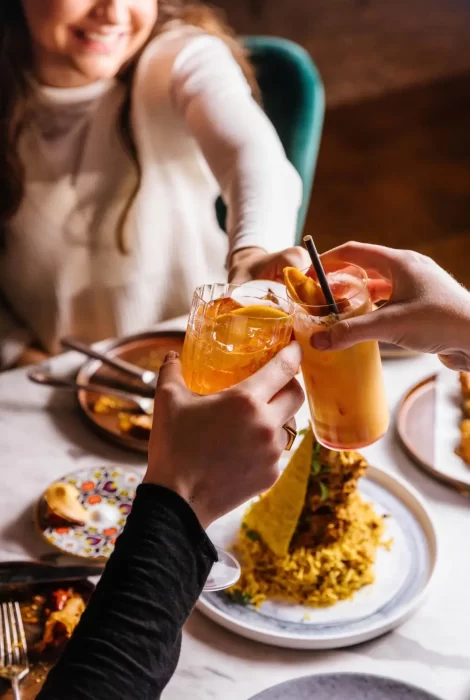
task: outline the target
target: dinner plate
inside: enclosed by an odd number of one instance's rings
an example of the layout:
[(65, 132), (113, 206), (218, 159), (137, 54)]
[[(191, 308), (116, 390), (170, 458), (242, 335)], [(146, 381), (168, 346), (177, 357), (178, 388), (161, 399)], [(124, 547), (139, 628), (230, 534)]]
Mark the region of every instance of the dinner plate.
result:
[(251, 700), (314, 700), (351, 700), (355, 699), (366, 700), (439, 700), (438, 697), (416, 687), (394, 679), (368, 674), (340, 673), (314, 675), (288, 681), (268, 689), (251, 698)]
[(64, 482), (72, 485), (79, 491), (81, 504), (91, 513), (91, 521), (85, 525), (68, 523), (49, 513), (43, 494), (39, 499), (36, 510), (36, 524), (41, 535), (49, 545), (71, 556), (97, 561), (106, 561), (113, 551), (116, 540), (123, 528), (131, 509), (137, 487), (141, 480), (137, 474), (115, 467), (106, 467), (102, 468), (90, 468), (76, 471), (54, 482)]
[[(326, 649), (350, 646), (376, 637), (396, 627), (410, 616), (421, 602), (431, 582), (437, 560), (437, 539), (431, 517), (423, 501), (416, 491), (395, 475), (370, 466), (365, 477), (359, 482), (359, 491), (364, 499), (374, 504), (377, 513), (387, 515), (384, 539), (394, 538), (390, 551), (382, 547), (377, 550), (376, 581), (357, 592), (352, 599), (340, 602), (328, 608), (313, 608), (270, 601), (265, 602), (258, 610), (235, 603), (224, 593), (203, 593), (198, 603), (199, 610), (218, 624), (242, 636), (274, 646), (302, 649)], [(223, 548), (229, 548), (236, 539), (246, 505), (214, 523), (209, 529), (209, 536)]]
[[(181, 354), (185, 335), (183, 331), (163, 332), (157, 332), (153, 331), (127, 337), (110, 343), (104, 346), (104, 351), (112, 357), (128, 361), (146, 369), (157, 371), (162, 363), (166, 354), (170, 351), (175, 351)], [(124, 409), (111, 410), (107, 413), (95, 413), (93, 408), (100, 395), (82, 390), (78, 394), (78, 402), (84, 417), (91, 426), (103, 436), (129, 449), (144, 453), (148, 452), (148, 439), (135, 437), (121, 431), (118, 422), (118, 413)], [(83, 383), (91, 383), (108, 384), (119, 388), (123, 383), (128, 386), (143, 386), (138, 381), (106, 366), (99, 360), (88, 360), (82, 366), (78, 373), (77, 380)], [(153, 397), (153, 391), (149, 389), (148, 396)], [(129, 408), (135, 409), (135, 405), (129, 402)]]
[(470, 468), (455, 453), (455, 449), (459, 443), (460, 437), (459, 425), (462, 419), (461, 400), (459, 377), (457, 373), (444, 369), (437, 374), (431, 376), (413, 386), (406, 394), (400, 404), (397, 416), (397, 432), (403, 446), (414, 462), (433, 477), (457, 490), (465, 496), (470, 496)]

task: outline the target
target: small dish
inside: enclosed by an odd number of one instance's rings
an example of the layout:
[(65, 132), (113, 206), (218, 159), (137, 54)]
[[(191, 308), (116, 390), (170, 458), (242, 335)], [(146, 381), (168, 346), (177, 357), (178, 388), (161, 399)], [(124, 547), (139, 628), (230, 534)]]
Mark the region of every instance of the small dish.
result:
[(97, 561), (106, 561), (113, 551), (115, 542), (125, 524), (127, 517), (131, 510), (137, 487), (141, 480), (137, 474), (118, 468), (90, 468), (74, 472), (59, 480), (71, 484), (78, 490), (80, 503), (90, 512), (90, 521), (86, 524), (76, 524), (63, 521), (50, 513), (43, 494), (38, 502), (36, 510), (36, 524), (41, 535), (49, 545), (62, 552), (71, 556)]
[[(120, 339), (107, 345), (104, 350), (114, 358), (119, 358), (153, 371), (157, 371), (168, 351), (175, 351), (181, 354), (184, 341), (184, 332), (176, 331), (172, 332), (148, 332)], [(144, 430), (133, 435), (127, 432), (122, 432), (119, 427), (118, 414), (125, 411), (125, 406), (102, 413), (94, 412), (94, 406), (99, 398), (98, 394), (80, 390), (77, 395), (80, 408), (86, 420), (99, 434), (128, 449), (146, 454), (148, 450), (148, 431)], [(77, 375), (77, 382), (86, 383), (110, 384), (118, 388), (123, 381), (127, 387), (140, 384), (135, 381), (106, 366), (99, 360), (88, 360), (82, 366)], [(135, 405), (129, 402), (129, 408), (135, 412)], [(149, 390), (149, 397), (153, 397), (153, 392)]]
[(397, 417), (397, 432), (402, 445), (413, 461), (432, 477), (453, 488), (465, 496), (470, 496), (470, 469), (455, 453), (459, 438), (459, 425), (462, 418), (459, 380), (457, 373), (446, 370), (434, 375), (416, 384), (406, 393), (399, 406)]

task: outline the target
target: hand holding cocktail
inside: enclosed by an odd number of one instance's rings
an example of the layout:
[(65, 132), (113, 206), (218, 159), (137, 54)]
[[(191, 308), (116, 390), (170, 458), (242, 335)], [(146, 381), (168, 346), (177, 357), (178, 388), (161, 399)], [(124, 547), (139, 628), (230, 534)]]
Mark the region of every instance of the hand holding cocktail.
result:
[(350, 242), (330, 251), (321, 258), (327, 265), (331, 260), (346, 259), (368, 270), (374, 299), (390, 299), (387, 304), (372, 314), (342, 321), (314, 337), (314, 347), (320, 350), (342, 350), (362, 341), (376, 340), (395, 344), (414, 351), (437, 354), (448, 368), (467, 371), (470, 367), (470, 304), (468, 291), (431, 259), (414, 251), (405, 251), (364, 243)]
[(302, 372), (304, 377), (314, 431), (318, 440), (327, 447), (340, 450), (357, 449), (370, 445), (384, 435), (388, 427), (389, 419), (378, 344), (374, 341), (362, 342), (344, 350), (320, 352), (315, 347), (315, 336), (326, 332), (336, 324), (369, 314), (372, 310), (372, 302), (368, 286), (368, 277), (363, 269), (348, 262), (331, 261), (326, 267), (326, 279), (314, 248), (311, 255), (319, 274), (311, 268), (304, 274), (294, 268), (285, 268), (285, 279), (290, 298), (295, 306), (294, 333), (303, 350)]

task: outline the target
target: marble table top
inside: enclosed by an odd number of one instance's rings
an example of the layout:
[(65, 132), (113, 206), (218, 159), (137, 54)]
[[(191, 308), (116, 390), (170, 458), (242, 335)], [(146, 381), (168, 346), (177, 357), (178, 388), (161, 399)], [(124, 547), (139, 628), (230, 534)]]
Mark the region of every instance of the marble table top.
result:
[[(364, 452), (370, 463), (401, 475), (417, 488), (429, 504), (440, 538), (440, 555), (434, 583), (425, 602), (415, 615), (399, 629), (377, 640), (341, 651), (318, 652), (284, 650), (262, 645), (231, 634), (195, 612), (186, 625), (178, 669), (163, 696), (167, 700), (222, 700), (245, 700), (264, 689), (289, 679), (313, 673), (345, 671), (375, 673), (406, 681), (436, 694), (444, 700), (470, 700), (470, 501), (426, 476), (405, 455), (398, 444), (392, 428), (384, 439)], [(38, 496), (50, 482), (75, 469), (114, 464), (143, 473), (144, 461), (141, 456), (123, 451), (91, 432), (82, 420), (73, 396), (33, 385), (27, 379), (25, 369), (0, 374), (0, 560), (37, 558), (48, 553), (48, 548), (33, 529), (32, 510)], [(385, 361), (384, 366), (390, 407), (394, 412), (400, 398), (411, 385), (434, 372), (440, 366), (436, 358), (426, 357)], [(73, 372), (84, 358), (71, 352), (54, 360), (51, 366), (55, 372)]]

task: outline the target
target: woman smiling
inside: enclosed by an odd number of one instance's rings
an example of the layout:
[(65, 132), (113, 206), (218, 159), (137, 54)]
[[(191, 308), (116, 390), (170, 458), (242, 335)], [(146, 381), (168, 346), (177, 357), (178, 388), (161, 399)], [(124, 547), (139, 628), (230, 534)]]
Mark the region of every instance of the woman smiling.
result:
[[(31, 361), (59, 351), (59, 337), (70, 333), (91, 341), (135, 332), (188, 311), (192, 292), (198, 284), (222, 280), (226, 274), (235, 281), (274, 276), (286, 263), (300, 267), (307, 264), (301, 248), (288, 248), (294, 238), (301, 195), (301, 180), (286, 158), (275, 131), (255, 99), (257, 90), (250, 63), (229, 31), (208, 8), (175, 0), (11, 0), (0, 7), (0, 95), (0, 234), (2, 246), (0, 256), (0, 368)], [(221, 193), (228, 207), (228, 238), (218, 227), (214, 204)]]

